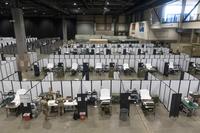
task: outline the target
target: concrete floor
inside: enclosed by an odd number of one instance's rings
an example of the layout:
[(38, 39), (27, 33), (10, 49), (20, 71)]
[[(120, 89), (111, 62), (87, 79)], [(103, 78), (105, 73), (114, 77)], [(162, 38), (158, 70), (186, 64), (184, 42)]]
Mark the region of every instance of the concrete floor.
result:
[[(109, 78), (108, 73), (109, 72), (101, 73), (101, 74), (94, 72), (90, 72), (90, 80), (110, 80), (114, 78)], [(80, 73), (75, 73), (77, 74), (72, 76), (70, 72), (66, 72), (64, 77), (59, 78), (55, 76), (54, 75), (54, 80), (75, 80), (80, 79), (78, 80), (82, 79), (82, 75), (81, 71)], [(33, 73), (33, 71), (27, 71), (29, 72), (25, 72), (22, 74), (23, 80), (41, 80), (45, 77), (44, 76), (42, 73), (39, 77), (35, 77)], [(126, 75), (123, 72), (120, 74), (120, 78), (123, 80), (141, 80), (145, 78), (142, 78), (138, 77), (136, 73), (132, 72), (131, 74)]]
[(83, 121), (77, 120), (76, 121), (72, 119), (73, 113), (68, 113), (70, 112), (65, 113), (62, 117), (50, 117), (48, 121), (45, 121), (42, 112), (39, 117), (30, 121), (23, 121), (19, 115), (19, 117), (11, 116), (6, 117), (5, 110), (1, 109), (0, 118), (1, 123), (0, 124), (1, 133), (38, 133), (61, 133), (66, 132), (73, 133), (77, 133), (81, 132), (86, 133), (92, 132), (97, 133), (123, 133), (121, 132), (128, 133), (198, 133), (200, 130), (200, 115), (195, 116), (191, 117), (187, 117), (181, 113), (179, 118), (169, 118), (168, 113), (161, 103), (156, 109), (156, 115), (149, 114), (144, 116), (139, 106), (131, 105), (130, 110), (130, 116), (129, 120), (124, 122), (119, 120), (119, 105), (113, 105), (112, 110), (112, 117), (106, 116), (101, 116), (98, 111), (98, 108), (91, 107), (90, 106), (88, 110), (89, 118)]
[(156, 72), (152, 74), (157, 78), (161, 80), (180, 80), (180, 77), (181, 73), (179, 72), (177, 72), (173, 74), (169, 74), (168, 77), (163, 75), (164, 74), (158, 73), (160, 72)]

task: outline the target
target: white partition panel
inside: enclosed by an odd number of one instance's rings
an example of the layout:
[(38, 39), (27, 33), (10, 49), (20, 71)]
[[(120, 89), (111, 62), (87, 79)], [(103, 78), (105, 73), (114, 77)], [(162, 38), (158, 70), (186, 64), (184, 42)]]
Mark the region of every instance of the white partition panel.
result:
[(61, 81), (52, 81), (52, 88), (54, 92), (59, 91), (60, 93), (61, 94), (62, 94), (62, 90), (60, 89), (62, 89), (61, 85)]
[(72, 90), (73, 98), (77, 97), (77, 94), (80, 93), (81, 93), (81, 81), (72, 81)]
[(162, 81), (161, 83), (160, 91), (159, 98), (162, 103), (163, 103), (165, 90), (166, 86)]
[(164, 99), (163, 104), (166, 106), (164, 107), (168, 107), (168, 103), (170, 94), (170, 90), (169, 86), (166, 86), (164, 95)]
[(170, 80), (162, 80), (163, 82), (169, 86), (170, 86)]
[(197, 92), (198, 90), (199, 84), (199, 80), (194, 80), (196, 81), (191, 80), (190, 83), (189, 92)]
[(118, 65), (123, 65), (123, 59), (119, 59), (118, 61)]
[(46, 67), (48, 63), (48, 59), (42, 59), (43, 61), (43, 66)]
[(66, 64), (66, 67), (71, 67), (72, 65), (71, 59), (67, 59), (65, 60)]
[(102, 80), (102, 84), (101, 88), (106, 89), (110, 89), (111, 91), (111, 84), (110, 80)]
[(31, 82), (29, 81), (22, 81), (21, 83), (22, 89), (26, 89), (27, 90), (31, 89)]
[(17, 65), (16, 61), (17, 60), (13, 61), (14, 66), (14, 70), (17, 71), (18, 69), (17, 70)]
[(130, 64), (129, 61), (131, 60), (127, 59), (124, 59), (124, 63)]
[(139, 80), (133, 80), (132, 82), (132, 86), (131, 86), (133, 91), (135, 89), (139, 91), (141, 87), (140, 84), (141, 86), (141, 81)]
[(132, 59), (130, 59), (130, 67), (133, 67), (134, 69), (134, 65), (135, 61)]
[(12, 81), (13, 85), (13, 88), (14, 92), (17, 92), (17, 90), (21, 89), (20, 82), (21, 81)]
[(62, 81), (63, 95), (63, 97), (70, 96), (72, 96), (71, 87), (71, 81)]
[(189, 80), (189, 74), (185, 72), (184, 71), (184, 76), (183, 80)]
[(7, 74), (5, 65), (1, 65), (1, 69), (3, 77), (4, 78), (6, 78), (8, 75)]
[(83, 93), (87, 92), (92, 91), (91, 85), (91, 81), (82, 81), (82, 91)]
[(187, 80), (181, 80), (180, 89), (179, 93), (182, 93), (182, 97), (186, 97), (188, 93), (189, 85), (189, 81)]
[(50, 82), (48, 81), (44, 82), (46, 81), (42, 81), (42, 88), (43, 92), (49, 92), (49, 90), (51, 86)]
[(122, 80), (121, 85), (121, 92), (125, 92), (131, 90), (132, 86), (131, 88), (131, 81), (129, 80)]
[(3, 92), (4, 92), (3, 85), (2, 81), (0, 81), (0, 91)]
[(151, 96), (159, 96), (160, 87), (160, 83), (162, 82), (158, 81), (152, 81), (151, 84), (151, 93), (150, 91)]
[(109, 65), (110, 62), (112, 62), (112, 59), (107, 59), (106, 61), (106, 65)]
[(2, 81), (4, 88), (4, 92), (8, 92), (13, 90), (13, 88), (11, 82), (12, 81)]
[(11, 73), (15, 73), (14, 62), (10, 62), (10, 69)]
[(141, 89), (146, 89), (150, 90), (150, 81), (144, 80), (142, 80)]
[(81, 65), (83, 64), (83, 59), (78, 59), (78, 64)]
[(10, 63), (6, 63), (7, 76), (8, 76), (12, 74), (14, 73), (11, 73), (10, 67)]
[(95, 64), (94, 59), (89, 59), (89, 66), (94, 67), (95, 67)]
[(171, 80), (170, 88), (173, 90), (177, 93), (178, 93), (179, 85), (180, 81), (178, 80)]
[(102, 64), (106, 64), (106, 59), (102, 58), (101, 61)]
[(112, 93), (114, 93), (119, 94), (120, 92), (120, 82), (122, 81), (118, 80), (112, 80)]
[(97, 92), (99, 95), (100, 93), (101, 85), (101, 81), (92, 81), (92, 90), (98, 91)]

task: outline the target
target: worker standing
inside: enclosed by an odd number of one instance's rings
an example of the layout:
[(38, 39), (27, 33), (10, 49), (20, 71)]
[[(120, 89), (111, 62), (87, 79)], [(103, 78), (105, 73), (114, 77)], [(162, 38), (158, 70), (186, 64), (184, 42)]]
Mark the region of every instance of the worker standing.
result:
[(48, 110), (49, 112), (48, 105), (48, 101), (45, 99), (43, 99), (41, 100), (42, 110), (45, 117), (45, 120), (48, 120)]
[(64, 113), (64, 104), (66, 100), (61, 96), (56, 99), (56, 103), (58, 104), (58, 115), (62, 116)]

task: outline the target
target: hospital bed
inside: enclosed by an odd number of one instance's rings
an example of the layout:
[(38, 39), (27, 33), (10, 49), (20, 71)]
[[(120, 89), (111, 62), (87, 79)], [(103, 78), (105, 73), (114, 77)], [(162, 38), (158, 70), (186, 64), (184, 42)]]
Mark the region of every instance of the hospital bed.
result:
[(71, 75), (75, 75), (78, 70), (78, 64), (76, 63), (72, 63), (71, 74)]
[(140, 92), (140, 97), (142, 110), (145, 112), (147, 111), (150, 112), (154, 112), (155, 115), (155, 104), (149, 93), (149, 90), (145, 89), (141, 89)]
[(20, 99), (20, 95), (22, 95), (26, 94), (27, 90), (23, 89), (18, 89), (20, 90), (16, 90), (18, 91), (16, 92), (14, 100), (10, 102), (10, 103), (6, 105), (6, 113), (7, 117), (9, 113), (12, 109), (13, 110), (16, 112), (16, 116), (19, 115), (21, 110), (20, 109), (21, 100)]
[(101, 113), (108, 114), (112, 115), (111, 114), (112, 110), (111, 103), (111, 97), (110, 90), (108, 89), (101, 89), (100, 92), (100, 99), (99, 97), (100, 103), (100, 109)]
[(103, 64), (101, 63), (96, 63), (95, 68), (96, 73), (97, 72), (101, 72), (103, 69)]
[(150, 72), (156, 72), (156, 68), (154, 67), (149, 63), (147, 63), (146, 65), (145, 63), (145, 68)]
[(179, 65), (175, 65), (174, 62), (169, 62), (169, 73), (172, 73), (177, 72), (181, 69), (179, 69)]
[(125, 74), (128, 74), (130, 71), (129, 72), (130, 68), (128, 63), (124, 63), (123, 66), (123, 70)]
[(48, 63), (47, 65), (47, 69), (48, 71), (52, 71), (52, 70), (54, 67), (54, 63)]

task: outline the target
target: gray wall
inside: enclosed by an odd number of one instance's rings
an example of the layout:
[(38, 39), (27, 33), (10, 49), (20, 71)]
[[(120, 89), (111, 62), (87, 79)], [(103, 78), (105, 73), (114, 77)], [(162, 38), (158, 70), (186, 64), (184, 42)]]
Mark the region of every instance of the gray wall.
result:
[(82, 22), (77, 22), (77, 34), (94, 34), (94, 23), (92, 22), (80, 21)]

